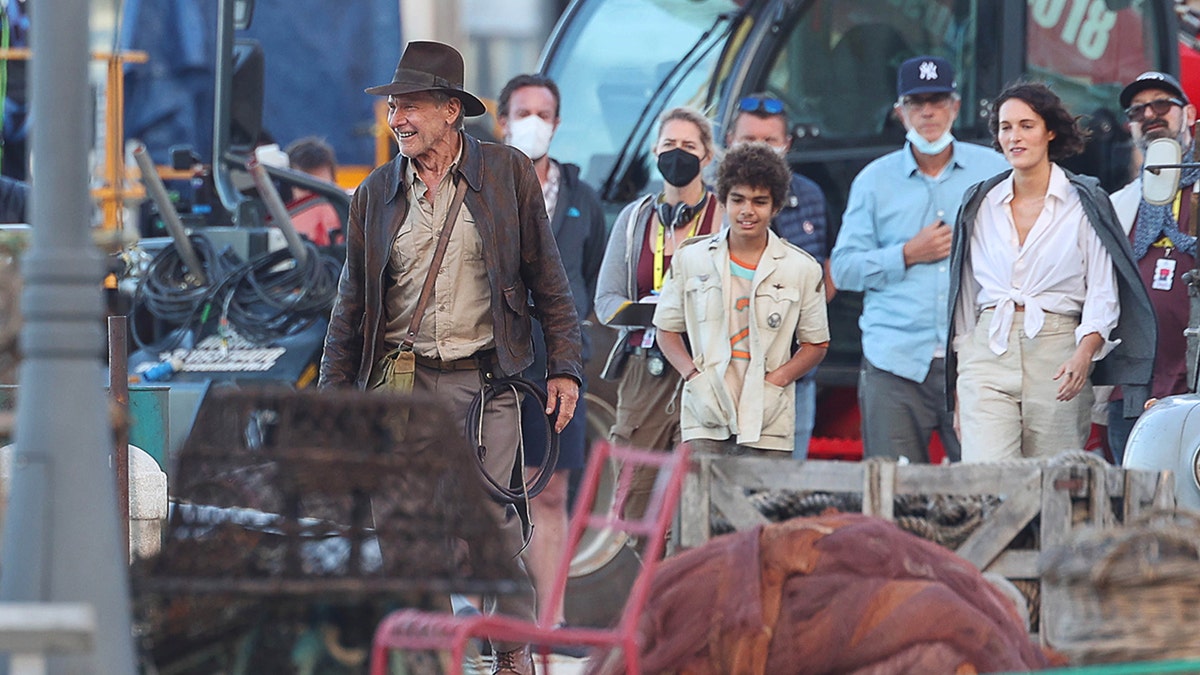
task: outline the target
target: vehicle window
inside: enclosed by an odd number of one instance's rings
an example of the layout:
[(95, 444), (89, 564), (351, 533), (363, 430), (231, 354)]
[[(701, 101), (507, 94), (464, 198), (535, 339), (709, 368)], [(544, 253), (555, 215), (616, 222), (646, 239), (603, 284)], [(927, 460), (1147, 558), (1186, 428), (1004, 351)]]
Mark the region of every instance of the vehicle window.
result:
[(1145, 70), (1159, 70), (1163, 44), (1155, 29), (1164, 6), (1153, 2), (1098, 0), (1028, 0), (1026, 16), (1027, 51), (1026, 68), (1031, 78), (1047, 82), (1062, 98), (1070, 110), (1081, 117), (1091, 136), (1084, 153), (1061, 162), (1070, 170), (1098, 177), (1104, 188), (1111, 191), (1127, 183), (1132, 176), (1134, 160), (1118, 98), (1123, 85)]
[(1047, 82), (1074, 113), (1089, 115), (1100, 109), (1116, 111), (1120, 89), (1140, 73), (1155, 68), (1155, 57), (1160, 47), (1154, 36), (1151, 2), (1132, 2), (1116, 12), (1108, 7), (1120, 4), (1103, 0), (1028, 0), (1026, 26), (1028, 48), (1027, 68), (1032, 78)]
[[(558, 48), (546, 71), (559, 85), (562, 98), (562, 121), (554, 139), (551, 153), (557, 158), (580, 165), (585, 180), (597, 187), (607, 178), (621, 150), (651, 97), (669, 72), (715, 23), (719, 15), (738, 9), (732, 0), (608, 0), (585, 3), (558, 43)], [(668, 100), (679, 104), (690, 100), (704, 87), (720, 49), (711, 49)], [(641, 153), (649, 148), (633, 148)]]
[[(829, 144), (861, 146), (875, 136), (880, 142), (902, 138), (904, 128), (891, 114), (896, 98), (896, 73), (901, 62), (916, 55), (931, 54), (947, 58), (956, 68), (964, 113), (975, 108), (976, 96), (972, 65), (975, 59), (976, 3), (951, 0), (920, 1), (906, 0), (860, 0), (853, 3), (822, 0), (806, 10), (773, 61), (765, 83), (769, 91), (785, 100), (800, 131), (797, 145)], [(960, 113), (958, 125), (970, 117)]]

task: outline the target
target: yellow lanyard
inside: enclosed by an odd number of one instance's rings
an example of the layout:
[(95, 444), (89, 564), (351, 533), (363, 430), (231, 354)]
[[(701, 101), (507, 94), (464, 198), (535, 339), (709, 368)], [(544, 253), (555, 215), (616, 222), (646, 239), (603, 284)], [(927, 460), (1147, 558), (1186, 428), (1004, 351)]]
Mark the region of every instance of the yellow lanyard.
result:
[[(654, 250), (653, 291), (657, 292), (661, 290), (664, 278), (665, 254), (665, 233), (668, 225), (661, 222), (657, 234), (656, 244)], [(695, 235), (702, 218), (707, 211), (707, 202), (704, 207), (698, 210), (692, 221), (688, 234), (683, 238), (685, 240)]]

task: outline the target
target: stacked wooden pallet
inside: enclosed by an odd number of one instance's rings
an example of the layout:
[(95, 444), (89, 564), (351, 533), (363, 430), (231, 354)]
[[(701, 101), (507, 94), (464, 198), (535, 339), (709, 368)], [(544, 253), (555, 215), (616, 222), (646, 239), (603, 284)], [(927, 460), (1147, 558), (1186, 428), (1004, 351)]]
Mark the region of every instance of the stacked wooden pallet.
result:
[[(724, 529), (745, 529), (788, 516), (762, 506), (781, 501), (775, 497), (790, 495), (794, 503), (820, 503), (816, 496), (838, 496), (862, 512), (898, 522), (898, 526), (948, 546), (982, 571), (1001, 575), (1022, 590), (1030, 604), (1032, 631), (1043, 625), (1053, 625), (1057, 614), (1065, 610), (1051, 597), (1040, 603), (1039, 553), (1066, 542), (1071, 531), (1084, 526), (1106, 527), (1128, 522), (1150, 508), (1174, 508), (1173, 480), (1168, 472), (1159, 473), (1118, 468), (1084, 453), (1068, 453), (1052, 459), (994, 464), (906, 465), (877, 461), (857, 463), (758, 458), (702, 456), (696, 459), (683, 493), (676, 544), (686, 548), (701, 544)], [(934, 536), (940, 531), (957, 525), (928, 522), (922, 527), (917, 519), (898, 513), (898, 507), (924, 500), (960, 500), (978, 511), (969, 532), (960, 527), (953, 538)]]

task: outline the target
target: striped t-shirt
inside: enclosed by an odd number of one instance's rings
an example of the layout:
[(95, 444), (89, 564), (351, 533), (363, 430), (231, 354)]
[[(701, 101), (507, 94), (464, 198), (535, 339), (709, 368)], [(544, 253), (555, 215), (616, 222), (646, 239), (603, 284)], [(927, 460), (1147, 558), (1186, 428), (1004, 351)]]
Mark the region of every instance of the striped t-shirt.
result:
[(750, 359), (749, 325), (752, 282), (757, 265), (747, 265), (730, 255), (731, 288), (728, 326), (732, 358), (725, 375), (725, 382), (733, 401), (738, 402), (749, 365)]

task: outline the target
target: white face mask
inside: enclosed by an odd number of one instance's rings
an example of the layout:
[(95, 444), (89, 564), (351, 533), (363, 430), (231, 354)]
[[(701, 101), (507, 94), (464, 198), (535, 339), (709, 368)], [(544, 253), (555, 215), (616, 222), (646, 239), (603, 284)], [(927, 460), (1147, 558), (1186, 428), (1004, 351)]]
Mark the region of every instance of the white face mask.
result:
[(907, 133), (906, 138), (917, 152), (928, 155), (936, 155), (943, 151), (953, 142), (954, 138), (949, 128), (944, 134), (934, 141), (929, 141), (922, 136), (914, 129), (909, 129)]
[[(777, 146), (767, 143), (768, 146), (777, 154), (781, 157), (786, 157), (790, 146), (785, 145), (781, 146)], [(730, 147), (730, 149), (743, 145), (751, 141), (734, 142)]]
[(519, 119), (510, 121), (508, 125), (508, 144), (520, 150), (532, 160), (538, 160), (546, 155), (555, 130), (554, 125), (535, 115), (530, 115)]

